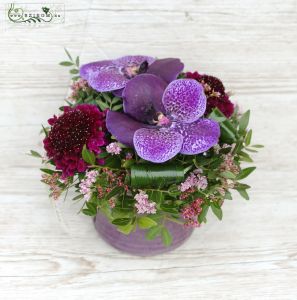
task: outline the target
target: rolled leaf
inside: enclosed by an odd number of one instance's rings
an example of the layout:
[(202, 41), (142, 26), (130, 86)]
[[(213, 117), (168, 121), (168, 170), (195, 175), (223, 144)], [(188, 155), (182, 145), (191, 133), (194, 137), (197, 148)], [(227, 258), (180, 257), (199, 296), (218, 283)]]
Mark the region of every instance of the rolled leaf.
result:
[(180, 165), (167, 164), (163, 165), (156, 164), (152, 164), (146, 163), (148, 164), (140, 164), (131, 166), (131, 183), (132, 187), (137, 188), (148, 188), (157, 189), (167, 187), (172, 184), (178, 184), (184, 180), (184, 168)]

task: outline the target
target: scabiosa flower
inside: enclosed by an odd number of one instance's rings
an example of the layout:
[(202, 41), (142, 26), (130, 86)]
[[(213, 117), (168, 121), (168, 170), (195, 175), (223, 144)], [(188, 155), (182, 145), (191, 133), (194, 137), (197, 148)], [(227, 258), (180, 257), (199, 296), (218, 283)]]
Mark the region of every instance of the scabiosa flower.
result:
[(213, 76), (206, 75), (202, 75), (197, 72), (192, 73), (187, 71), (186, 78), (190, 78), (196, 80), (202, 84), (207, 98), (207, 104), (205, 114), (208, 115), (216, 107), (228, 118), (233, 114), (234, 110), (234, 104), (230, 101), (229, 96), (225, 91), (225, 88), (222, 82), (217, 78)]
[(114, 142), (106, 146), (106, 151), (111, 154), (114, 155), (114, 154), (119, 155), (121, 151), (121, 149), (118, 143)]
[(63, 114), (58, 117), (56, 116), (48, 120), (51, 127), (47, 137), (43, 141), (47, 156), (54, 161), (57, 170), (62, 170), (62, 178), (66, 178), (73, 175), (77, 172), (83, 172), (87, 169), (87, 165), (82, 158), (81, 152), (84, 145), (86, 145), (89, 150), (97, 154), (101, 152), (100, 147), (106, 145), (105, 132), (105, 113), (99, 111), (99, 110), (95, 105), (83, 104), (75, 107), (76, 108), (66, 107), (65, 106)]
[(151, 214), (155, 214), (156, 212), (156, 203), (154, 202), (149, 202), (148, 196), (144, 191), (140, 190), (139, 189), (139, 193), (135, 195), (134, 199), (138, 202), (134, 205), (137, 209), (137, 213), (140, 214), (145, 214), (143, 213)]
[(201, 171), (202, 170), (199, 169), (195, 170), (191, 173), (190, 174), (183, 183), (180, 184), (179, 188), (181, 192), (184, 192), (194, 187), (195, 187), (198, 189), (202, 190), (206, 189), (208, 184), (207, 179), (205, 176), (201, 175)]

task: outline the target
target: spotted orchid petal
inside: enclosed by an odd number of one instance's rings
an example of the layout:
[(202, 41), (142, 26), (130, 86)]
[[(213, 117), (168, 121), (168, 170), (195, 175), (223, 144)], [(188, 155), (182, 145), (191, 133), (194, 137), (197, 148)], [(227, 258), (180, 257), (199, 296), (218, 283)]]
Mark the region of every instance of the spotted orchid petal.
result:
[(165, 109), (162, 103), (162, 96), (165, 89), (167, 85), (162, 79), (154, 75), (148, 74), (140, 74), (128, 82), (123, 92), (124, 104), (124, 111), (135, 119), (140, 121), (145, 122), (151, 123), (156, 115), (156, 112), (160, 112), (165, 113)]
[(150, 65), (155, 61), (155, 58), (148, 56), (135, 55), (135, 56), (130, 55), (128, 56), (124, 56), (119, 58), (112, 61), (114, 65), (121, 67), (137, 65), (138, 66), (142, 64), (143, 62), (147, 61), (149, 66)]
[(163, 95), (162, 101), (168, 116), (169, 114), (174, 120), (185, 123), (191, 123), (197, 120), (204, 114), (206, 107), (206, 97), (202, 85), (195, 80), (191, 79), (177, 79), (179, 80), (172, 81), (167, 87)]
[(90, 86), (94, 89), (100, 92), (104, 92), (118, 90), (124, 88), (127, 82), (141, 71), (139, 68), (141, 67), (142, 63), (147, 62), (147, 67), (155, 61), (154, 57), (144, 56), (138, 56), (124, 56), (114, 60), (107, 60), (95, 62), (83, 65), (80, 69), (80, 75), (83, 79), (87, 80)]
[(113, 68), (113, 64), (111, 60), (105, 60), (101, 61), (93, 62), (86, 64), (82, 65), (80, 68), (80, 76), (84, 79), (88, 81), (89, 80), (89, 76), (101, 71), (102, 70), (106, 69)]
[(161, 59), (157, 60), (149, 66), (147, 73), (152, 74), (153, 74), (160, 77), (168, 83), (169, 83), (177, 78), (177, 77), (182, 71), (184, 67), (184, 65), (179, 59), (175, 58), (164, 58), (166, 59)]
[(138, 155), (145, 160), (150, 161), (156, 163), (162, 163), (172, 158), (180, 152), (183, 143), (183, 139), (182, 135), (177, 132), (168, 130), (164, 128), (158, 129), (154, 128), (154, 129), (143, 128), (139, 129), (135, 132), (133, 140), (135, 149)]
[(127, 115), (124, 114), (119, 112), (112, 111), (108, 111), (107, 113), (106, 120), (106, 125), (109, 132), (120, 142), (130, 147), (133, 147), (133, 138), (135, 131), (141, 128), (147, 128), (151, 126), (136, 121)]
[(129, 80), (129, 79), (126, 78), (121, 74), (119, 72), (116, 68), (111, 68), (107, 70), (101, 70), (100, 72), (94, 73), (89, 75), (88, 84), (94, 89), (101, 92), (104, 92), (116, 90), (123, 88)]
[(200, 119), (192, 124), (180, 123), (176, 124), (172, 130), (180, 133), (183, 137), (183, 144), (180, 153), (190, 155), (198, 154), (208, 150), (213, 146), (218, 143), (218, 141), (220, 134), (220, 128), (218, 123), (212, 120), (208, 119)]

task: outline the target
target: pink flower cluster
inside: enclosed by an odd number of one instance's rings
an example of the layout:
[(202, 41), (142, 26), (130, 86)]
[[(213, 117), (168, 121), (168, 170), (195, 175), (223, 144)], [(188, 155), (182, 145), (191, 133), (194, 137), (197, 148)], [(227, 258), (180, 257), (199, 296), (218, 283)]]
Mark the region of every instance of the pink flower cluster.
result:
[(106, 151), (111, 154), (114, 155), (114, 154), (119, 155), (121, 151), (121, 149), (118, 143), (114, 142), (106, 146)]
[(49, 185), (51, 191), (51, 195), (50, 195), (54, 200), (58, 200), (62, 192), (62, 190), (59, 186), (58, 184), (61, 179), (59, 173), (54, 173), (53, 175), (45, 174), (42, 175), (42, 181), (47, 184)]
[(73, 83), (70, 87), (72, 91), (71, 95), (69, 96), (69, 100), (70, 100), (74, 102), (76, 101), (76, 97), (78, 96), (78, 92), (81, 90), (85, 91), (87, 87), (88, 89), (88, 84), (86, 80), (82, 79), (78, 79), (80, 80), (73, 82)]
[(190, 189), (191, 188), (195, 187), (201, 190), (202, 190), (206, 189), (208, 184), (207, 179), (205, 176), (201, 175), (202, 171), (201, 169), (197, 169), (190, 173), (190, 174), (187, 178), (179, 187), (180, 191), (183, 192), (184, 192)]
[(199, 227), (200, 225), (197, 220), (197, 216), (200, 214), (202, 210), (201, 206), (203, 202), (203, 199), (199, 198), (196, 199), (196, 200), (182, 210), (182, 214), (183, 218), (187, 220), (184, 226), (189, 227)]
[(146, 213), (149, 214), (155, 214), (156, 212), (156, 203), (154, 202), (149, 202), (148, 196), (144, 191), (140, 190), (139, 189), (139, 193), (135, 195), (134, 199), (138, 202), (134, 205), (137, 209), (137, 213), (142, 214)]
[(85, 179), (82, 180), (79, 186), (80, 188), (80, 192), (84, 195), (84, 199), (87, 201), (89, 200), (92, 194), (91, 189), (92, 184), (96, 182), (96, 178), (98, 175), (99, 174), (98, 171), (93, 170), (91, 171), (86, 172), (86, 176)]

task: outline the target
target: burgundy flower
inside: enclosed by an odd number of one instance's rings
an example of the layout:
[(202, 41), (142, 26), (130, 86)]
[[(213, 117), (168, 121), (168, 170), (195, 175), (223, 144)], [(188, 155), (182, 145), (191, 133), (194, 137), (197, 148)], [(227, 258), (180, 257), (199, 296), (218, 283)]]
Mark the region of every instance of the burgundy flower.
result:
[(75, 107), (76, 108), (66, 107), (65, 106), (63, 114), (59, 117), (55, 116), (48, 121), (51, 126), (48, 136), (43, 141), (47, 156), (54, 161), (57, 170), (61, 170), (63, 179), (64, 178), (72, 176), (77, 172), (82, 172), (87, 169), (87, 165), (82, 158), (81, 154), (83, 146), (86, 144), (87, 148), (95, 153), (100, 153), (100, 147), (106, 145), (105, 132), (105, 113), (99, 111), (99, 110), (95, 105), (83, 104)]
[(234, 110), (234, 104), (230, 100), (228, 95), (225, 91), (223, 83), (217, 78), (213, 76), (207, 75), (202, 75), (197, 72), (192, 73), (187, 71), (186, 75), (186, 79), (187, 78), (195, 79), (203, 85), (205, 94), (207, 98), (207, 104), (205, 114), (208, 115), (213, 109), (217, 107), (220, 111), (224, 113), (227, 118), (228, 118), (233, 114)]

